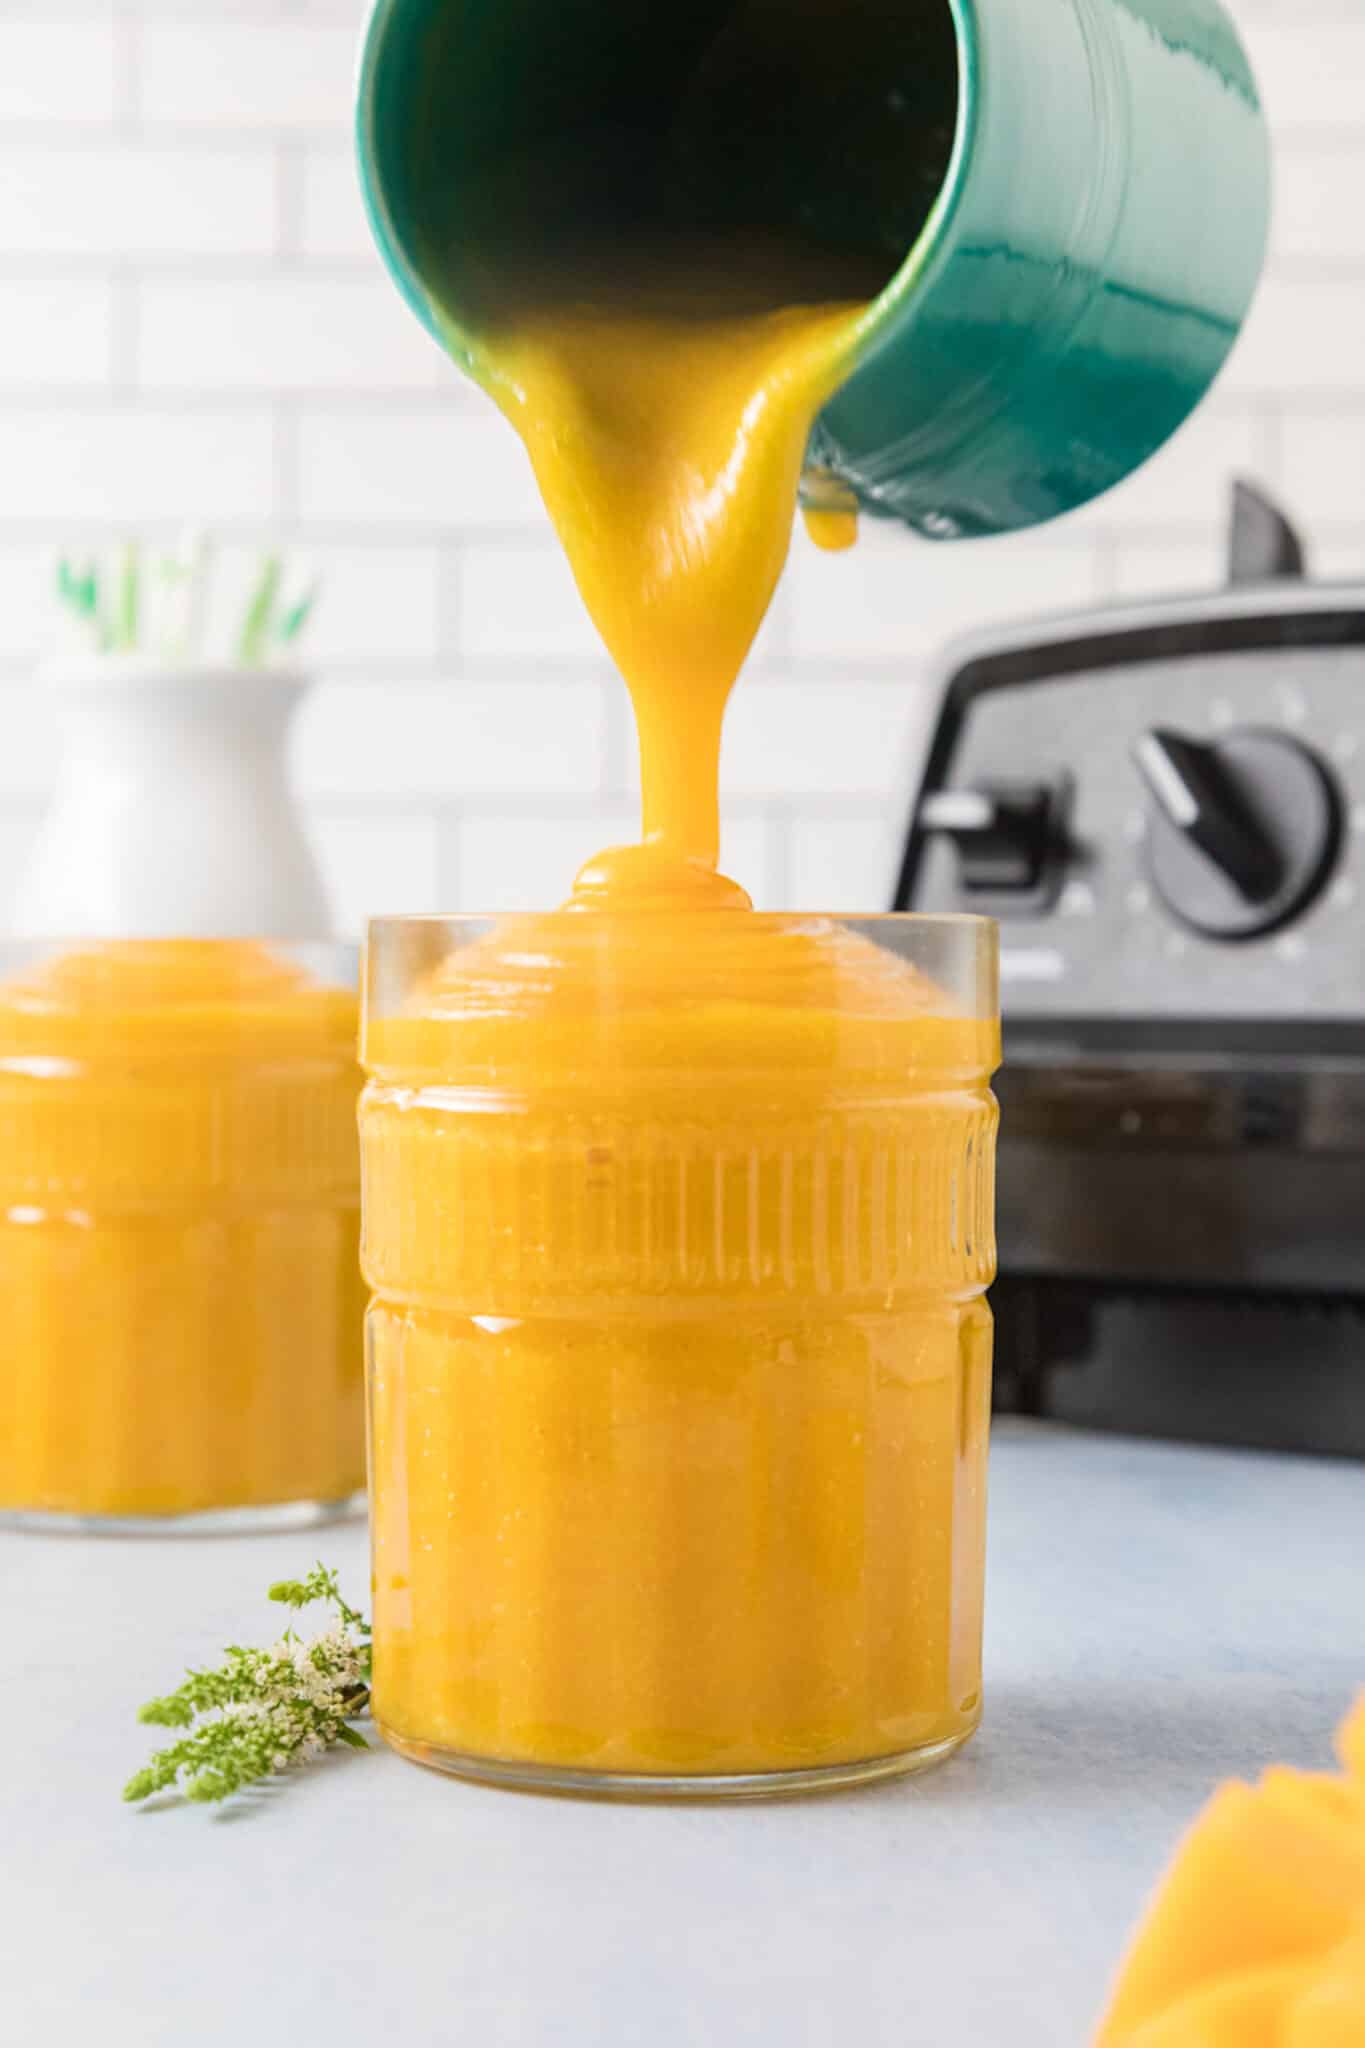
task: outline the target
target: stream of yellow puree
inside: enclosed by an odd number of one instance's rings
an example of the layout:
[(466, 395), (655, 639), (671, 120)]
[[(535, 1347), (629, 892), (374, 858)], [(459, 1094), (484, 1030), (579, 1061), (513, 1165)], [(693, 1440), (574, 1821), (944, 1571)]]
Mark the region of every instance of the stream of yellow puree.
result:
[[(814, 415), (840, 383), (864, 305), (820, 296), (820, 265), (764, 239), (745, 246), (688, 244), (656, 254), (634, 248), (613, 254), (610, 272), (590, 248), (574, 252), (572, 285), (542, 272), (490, 284), (489, 386), (527, 446), (544, 497), (589, 611), (630, 690), (639, 734), (645, 840), (713, 866), (719, 856), (718, 779), (722, 722), (734, 685), (769, 607), (787, 558), (804, 459)], [(847, 542), (847, 520), (815, 522), (819, 539)], [(616, 280), (624, 264), (631, 281), (628, 298)]]
[(363, 1131), (375, 1532), (376, 1712), (387, 1733), (413, 1752), (624, 1774), (731, 1774), (840, 1765), (960, 1740), (980, 1712), (980, 1605), (991, 1320), (979, 1294), (989, 1275), (994, 1024), (954, 1015), (942, 993), (884, 950), (824, 920), (764, 919), (717, 870), (720, 732), (730, 694), (784, 568), (812, 417), (842, 377), (862, 306), (806, 289), (804, 276), (730, 249), (726, 264), (634, 261), (628, 298), (592, 262), (546, 291), (494, 279), (483, 342), (487, 384), (523, 437), (582, 594), (632, 694), (639, 734), (645, 842), (590, 863), (564, 912), (514, 921), (430, 970), (399, 1013), (370, 1020)]

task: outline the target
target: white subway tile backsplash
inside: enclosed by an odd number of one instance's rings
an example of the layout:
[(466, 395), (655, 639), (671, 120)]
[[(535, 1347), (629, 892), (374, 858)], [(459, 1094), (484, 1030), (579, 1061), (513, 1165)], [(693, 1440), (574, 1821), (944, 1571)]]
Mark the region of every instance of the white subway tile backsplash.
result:
[(81, 280), (46, 278), (14, 280), (0, 276), (0, 398), (18, 388), (98, 390), (109, 385), (111, 375), (113, 301), (111, 284), (98, 279)]
[(1265, 105), (1273, 123), (1283, 127), (1339, 127), (1359, 130), (1361, 81), (1365, 76), (1365, 23), (1351, 18), (1346, 10), (1319, 18), (1305, 18), (1302, 8), (1287, 5), (1270, 18), (1249, 17), (1242, 25)]
[(386, 660), (434, 662), (440, 652), (443, 585), (450, 572), (439, 550), (433, 547), (400, 548), (373, 546), (304, 545), (304, 559), (320, 578), (321, 597), (308, 639), (310, 658), (326, 665), (367, 663), (370, 669)]
[(1176, 597), (1213, 589), (1225, 581), (1227, 545), (1224, 535), (1193, 536), (1177, 544), (1119, 536), (1113, 546), (1107, 596), (1121, 600)]
[(450, 371), (451, 403), (410, 410), (397, 406), (366, 413), (308, 409), (299, 423), (300, 511), (304, 520), (383, 529), (394, 526), (501, 528), (507, 526), (546, 528), (543, 507), (527, 457), (511, 427), (486, 403), (475, 410), (456, 392), (454, 371)]
[(1273, 248), (1276, 259), (1298, 265), (1318, 259), (1334, 264), (1350, 264), (1365, 277), (1365, 222), (1362, 218), (1362, 195), (1365, 191), (1365, 143), (1358, 134), (1350, 140), (1334, 138), (1322, 143), (1310, 141), (1281, 148), (1277, 161)]
[(727, 723), (723, 782), (729, 799), (869, 796), (883, 798), (904, 789), (927, 744), (933, 701), (914, 665), (907, 663), (903, 677), (876, 681), (835, 680), (753, 684), (736, 692)]
[(268, 146), (237, 148), (169, 147), (124, 139), (117, 142), (84, 142), (59, 148), (41, 143), (6, 144), (0, 181), (0, 264), (10, 255), (99, 259), (254, 257), (271, 253), (276, 235), (276, 170), (274, 149)]
[(1282, 476), (1286, 494), (1296, 515), (1303, 520), (1310, 538), (1315, 524), (1322, 521), (1365, 522), (1365, 392), (1361, 394), (1360, 409), (1354, 412), (1333, 410), (1292, 416), (1287, 425)]
[(306, 257), (327, 259), (371, 259), (377, 267), (380, 260), (361, 201), (354, 150), (349, 143), (342, 147), (322, 146), (307, 149), (301, 168), (302, 190), (301, 248)]
[(51, 643), (60, 622), (55, 589), (55, 577), (59, 548), (42, 544), (0, 545), (0, 660), (29, 662)]
[(951, 638), (1001, 620), (1049, 609), (1075, 608), (1094, 602), (1101, 591), (1100, 556), (1094, 540), (1015, 539), (942, 545), (897, 535), (893, 546), (880, 539), (840, 555), (827, 555), (798, 539), (788, 574), (792, 650), (796, 657), (859, 660), (875, 656), (920, 661)]
[(286, 19), (241, 21), (215, 18), (196, 22), (147, 20), (142, 27), (139, 110), (145, 121), (160, 124), (337, 132), (344, 129), (353, 96), (357, 45), (355, 32), (347, 25)]
[[(723, 872), (747, 890), (758, 910), (781, 909), (786, 867), (786, 820), (760, 812), (738, 810), (732, 801), (722, 806), (722, 837), (720, 863)], [(638, 819), (630, 837), (638, 835)]]
[(464, 678), (427, 684), (325, 683), (305, 705), (296, 730), (296, 759), (301, 785), (310, 796), (337, 797), (363, 791), (376, 797), (411, 796), (454, 802), (467, 795), (553, 794), (581, 798), (599, 787), (604, 737), (603, 687), (598, 683), (560, 680), (547, 684)]
[(1321, 397), (1359, 391), (1365, 359), (1365, 277), (1306, 277), (1273, 272), (1266, 277), (1254, 311), (1226, 371), (1227, 390), (1270, 398), (1285, 391), (1287, 364), (1292, 364), (1292, 389)]
[(137, 363), (140, 382), (146, 389), (356, 394), (433, 387), (449, 373), (442, 357), (381, 277), (340, 280), (290, 276), (247, 281), (195, 282), (148, 280), (142, 285)]
[(6, 740), (0, 751), (0, 798), (22, 798), (30, 808), (48, 795), (53, 783), (58, 756), (59, 730), (53, 693), (34, 677), (0, 683), (0, 717)]
[(115, 103), (115, 34), (111, 20), (51, 21), (34, 16), (0, 21), (0, 121), (27, 124), (100, 122), (112, 119)]
[(434, 814), (405, 808), (401, 813), (316, 811), (311, 822), (311, 835), (327, 878), (337, 930), (347, 940), (360, 942), (371, 916), (428, 914), (451, 906), (441, 904), (438, 888), (438, 823)]
[(593, 656), (601, 653), (601, 641), (583, 603), (567, 561), (551, 534), (539, 543), (522, 546), (469, 544), (463, 549), (459, 567), (459, 610), (462, 651), (469, 657), (512, 657)]
[(273, 505), (274, 431), (269, 413), (241, 410), (190, 413), (155, 407), (57, 406), (11, 403), (0, 397), (0, 519), (16, 522), (105, 522), (125, 528), (146, 522), (227, 523), (270, 520)]
[(1365, 586), (1365, 518), (1353, 529), (1342, 529), (1312, 543), (1310, 553), (1311, 570), (1314, 576), (1324, 581), (1353, 583), (1358, 589)]
[(802, 910), (874, 914), (891, 910), (918, 776), (908, 776), (898, 802), (869, 807), (863, 815), (854, 817), (812, 817), (800, 819), (793, 828), (789, 856), (788, 907)]
[(23, 867), (28, 857), (38, 825), (40, 810), (38, 806), (8, 799), (0, 809), (0, 930), (8, 929), (9, 915)]

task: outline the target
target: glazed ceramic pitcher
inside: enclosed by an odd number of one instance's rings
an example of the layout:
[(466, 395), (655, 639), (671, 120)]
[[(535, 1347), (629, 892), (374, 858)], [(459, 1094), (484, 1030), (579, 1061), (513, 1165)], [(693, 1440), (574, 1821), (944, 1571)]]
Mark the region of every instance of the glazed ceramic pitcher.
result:
[(556, 138), (575, 138), (558, 202), (568, 221), (585, 179), (611, 185), (613, 137), (672, 134), (691, 220), (712, 230), (756, 225), (882, 264), (887, 282), (864, 329), (853, 373), (816, 423), (803, 493), (811, 503), (851, 501), (941, 539), (1025, 529), (1082, 505), (1128, 476), (1169, 438), (1203, 398), (1237, 339), (1261, 270), (1269, 213), (1269, 145), (1255, 82), (1233, 26), (1217, 0), (694, 0), (687, 8), (626, 0), (376, 0), (364, 46), (358, 107), (362, 180), (378, 243), (406, 298), (433, 334), (477, 377), (482, 355), (448, 259), (467, 196), (492, 172)]

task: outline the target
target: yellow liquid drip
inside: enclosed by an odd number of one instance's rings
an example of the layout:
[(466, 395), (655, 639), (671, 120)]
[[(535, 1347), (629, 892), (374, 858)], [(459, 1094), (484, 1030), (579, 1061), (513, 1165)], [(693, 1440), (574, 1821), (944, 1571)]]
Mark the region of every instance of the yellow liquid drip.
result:
[(149, 1517), (344, 1498), (364, 1484), (356, 1145), (355, 998), (322, 986), (259, 945), (184, 941), (76, 947), (0, 990), (0, 1276), (9, 1363), (0, 1380), (0, 1508), (92, 1516)]
[(721, 285), (690, 286), (695, 267), (635, 265), (629, 295), (597, 284), (603, 266), (486, 282), (485, 381), (522, 434), (586, 602), (629, 685), (639, 726), (646, 843), (590, 862), (565, 913), (505, 922), (420, 981), (399, 1014), (369, 1020), (363, 1114), (374, 1516), (376, 1715), (389, 1737), (423, 1758), (664, 1779), (839, 1768), (942, 1751), (968, 1736), (980, 1712), (981, 1601), (990, 1334), (993, 1021), (955, 1015), (940, 991), (878, 947), (823, 922), (756, 917), (743, 890), (716, 873), (720, 736), (729, 695), (783, 570), (812, 416), (838, 383), (858, 332), (859, 305), (731, 252)]
[(837, 509), (831, 510), (807, 508), (803, 515), (805, 527), (812, 542), (825, 552), (846, 552), (856, 545), (859, 535), (859, 521), (856, 509)]

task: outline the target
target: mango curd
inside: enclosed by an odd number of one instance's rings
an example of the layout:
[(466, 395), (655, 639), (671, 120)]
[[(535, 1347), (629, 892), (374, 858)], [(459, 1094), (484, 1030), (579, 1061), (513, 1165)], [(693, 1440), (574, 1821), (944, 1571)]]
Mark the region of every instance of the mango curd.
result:
[(0, 1306), (7, 1364), (0, 1378), (0, 1511), (136, 1520), (345, 1499), (364, 1485), (363, 1381), (354, 1115), (359, 1078), (354, 1059), (355, 1000), (262, 944), (188, 941), (75, 945), (31, 964), (0, 986)]
[[(946, 1753), (979, 1718), (991, 1321), (982, 1294), (993, 1273), (994, 1020), (963, 1016), (925, 976), (862, 933), (821, 920), (760, 917), (713, 875), (686, 910), (647, 896), (665, 877), (638, 848), (586, 877), (574, 913), (431, 933), (450, 950), (386, 1016), (372, 986), (362, 1107), (373, 1454), (375, 1713), (387, 1737), (414, 1756), (509, 1780), (737, 1785), (775, 1773), (856, 1775)], [(383, 928), (372, 939), (371, 977), (385, 972)]]
[[(375, 1578), (375, 1715), (408, 1754), (486, 1776), (589, 1789), (743, 1789), (913, 1767), (965, 1740), (979, 1717), (984, 1496), (991, 1346), (993, 1104), (988, 1083), (999, 1053), (991, 934), (967, 922), (899, 958), (893, 933), (756, 915), (744, 891), (718, 874), (720, 745), (727, 704), (786, 562), (812, 419), (843, 378), (881, 276), (793, 236), (671, 227), (604, 233), (551, 203), (552, 180), (512, 163), (490, 178), (450, 259), (465, 323), (481, 336), (474, 370), (522, 436), (584, 599), (630, 690), (639, 737), (645, 842), (590, 863), (564, 912), (477, 929), (397, 924), (372, 932), (362, 1108)], [(847, 545), (853, 520), (840, 506), (815, 520), (821, 543)]]

